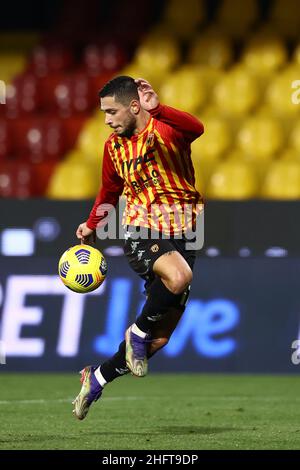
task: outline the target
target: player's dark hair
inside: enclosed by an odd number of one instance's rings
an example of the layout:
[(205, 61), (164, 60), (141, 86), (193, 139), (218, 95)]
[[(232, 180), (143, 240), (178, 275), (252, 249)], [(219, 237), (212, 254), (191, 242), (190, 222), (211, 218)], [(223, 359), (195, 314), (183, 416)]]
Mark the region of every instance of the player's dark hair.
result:
[(99, 92), (99, 97), (102, 98), (109, 96), (115, 97), (115, 100), (123, 104), (123, 105), (127, 105), (133, 100), (139, 100), (138, 90), (137, 89), (137, 85), (132, 77), (128, 76), (119, 76), (106, 83), (103, 87)]

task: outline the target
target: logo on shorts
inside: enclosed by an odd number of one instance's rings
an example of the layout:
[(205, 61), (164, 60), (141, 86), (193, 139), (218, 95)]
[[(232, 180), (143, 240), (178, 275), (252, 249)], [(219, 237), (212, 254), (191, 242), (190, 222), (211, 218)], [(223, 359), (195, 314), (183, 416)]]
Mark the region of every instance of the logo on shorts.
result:
[(150, 247), (152, 248), (150, 248), (153, 253), (157, 252), (159, 249), (159, 248), (158, 244), (155, 244)]

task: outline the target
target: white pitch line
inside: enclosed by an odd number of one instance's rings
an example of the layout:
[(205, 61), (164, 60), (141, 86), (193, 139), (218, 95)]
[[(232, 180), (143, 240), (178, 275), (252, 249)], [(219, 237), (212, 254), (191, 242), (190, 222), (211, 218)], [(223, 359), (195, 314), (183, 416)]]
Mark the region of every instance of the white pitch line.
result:
[[(221, 396), (217, 397), (209, 396), (189, 396), (188, 399), (195, 399), (198, 401), (208, 400), (217, 402), (218, 401), (242, 401), (246, 400), (248, 401), (252, 400), (265, 401), (282, 400), (282, 396), (270, 396), (267, 395), (263, 396), (254, 396), (250, 397), (244, 396)], [(0, 405), (10, 405), (19, 404), (24, 405), (58, 403), (71, 403), (75, 397), (70, 398), (64, 398), (48, 400), (44, 399), (20, 400), (0, 400)], [(146, 399), (148, 397), (142, 396), (117, 396), (113, 397), (103, 397), (102, 400), (107, 401), (125, 401)], [(152, 396), (148, 399), (155, 400), (161, 400), (165, 397), (157, 396)], [(293, 401), (299, 401), (300, 397), (293, 397)]]
[[(23, 404), (27, 405), (27, 404), (31, 405), (32, 404), (38, 404), (59, 403), (71, 403), (74, 399), (74, 397), (70, 398), (59, 399), (47, 400), (43, 399), (21, 400), (0, 400), (0, 406), (3, 405)], [(129, 397), (108, 397), (102, 398), (106, 401), (111, 400), (135, 400), (143, 398), (144, 397), (131, 396), (127, 396)]]

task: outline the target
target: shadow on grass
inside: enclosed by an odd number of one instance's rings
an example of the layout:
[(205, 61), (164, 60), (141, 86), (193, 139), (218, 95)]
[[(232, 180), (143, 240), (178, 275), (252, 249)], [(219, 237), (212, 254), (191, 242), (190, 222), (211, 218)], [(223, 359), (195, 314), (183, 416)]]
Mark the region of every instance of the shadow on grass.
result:
[(193, 434), (216, 434), (225, 432), (236, 431), (241, 431), (241, 429), (230, 427), (216, 427), (194, 426), (165, 426), (157, 429), (153, 434), (176, 434), (180, 435)]

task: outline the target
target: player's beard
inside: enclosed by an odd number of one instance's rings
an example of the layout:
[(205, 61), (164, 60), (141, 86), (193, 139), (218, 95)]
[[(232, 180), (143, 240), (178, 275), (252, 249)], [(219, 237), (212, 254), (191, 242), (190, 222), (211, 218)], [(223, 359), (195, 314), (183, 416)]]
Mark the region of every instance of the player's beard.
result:
[(130, 114), (124, 123), (124, 130), (120, 133), (118, 134), (122, 137), (126, 137), (129, 138), (133, 135), (136, 128), (136, 118), (133, 116), (131, 115)]

